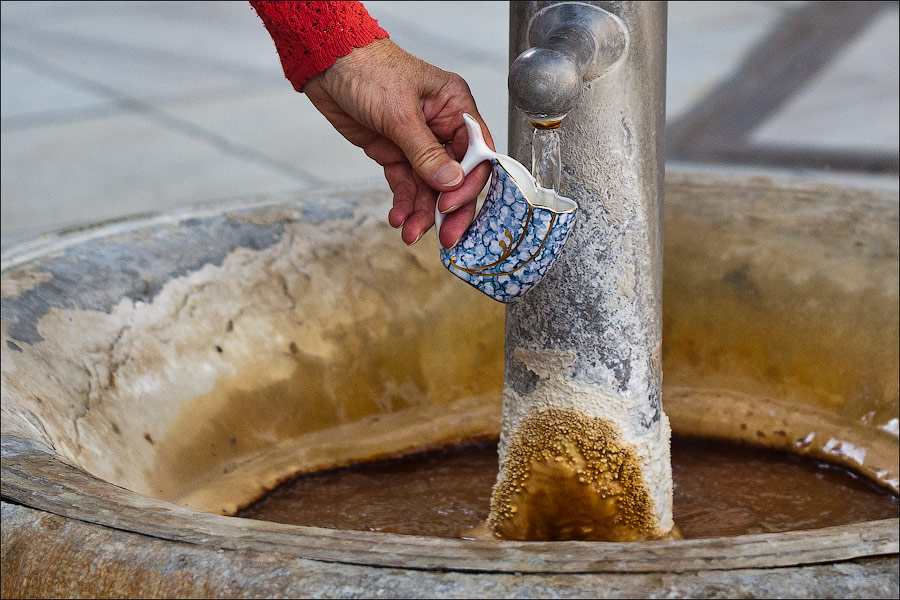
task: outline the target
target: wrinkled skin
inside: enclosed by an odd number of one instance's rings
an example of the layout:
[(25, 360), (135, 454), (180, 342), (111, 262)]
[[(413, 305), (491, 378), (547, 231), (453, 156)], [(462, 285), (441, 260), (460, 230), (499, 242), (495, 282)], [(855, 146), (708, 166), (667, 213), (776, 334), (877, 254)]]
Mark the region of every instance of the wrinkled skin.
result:
[(315, 106), (346, 139), (365, 150), (367, 155), (381, 165), (394, 196), (388, 219), (393, 228), (402, 228), (402, 240), (409, 245), (417, 242), (434, 223), (434, 206), (441, 191), (439, 210), (446, 215), (439, 238), (444, 247), (453, 246), (474, 219), (475, 199), (489, 177), (490, 165), (482, 163), (465, 178), (455, 157), (464, 157), (468, 138), (462, 115), (465, 111), (475, 117), (481, 125), (487, 145), (494, 148), (491, 136), (479, 113), (468, 86), (460, 76), (444, 71), (409, 54), (386, 38), (356, 49), (307, 82), (303, 90)]

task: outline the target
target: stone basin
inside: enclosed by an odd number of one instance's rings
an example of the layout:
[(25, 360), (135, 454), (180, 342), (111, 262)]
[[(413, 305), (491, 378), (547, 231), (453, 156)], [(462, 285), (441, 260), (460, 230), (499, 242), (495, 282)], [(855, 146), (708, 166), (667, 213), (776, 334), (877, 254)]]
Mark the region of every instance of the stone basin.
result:
[[(443, 271), (432, 235), (408, 250), (385, 221), (390, 199), (387, 190), (331, 190), (281, 197), (247, 198), (50, 234), (4, 253), (2, 268), (2, 591), (4, 596), (377, 596), (821, 596), (896, 597), (898, 582), (898, 519), (786, 533), (628, 544), (585, 542), (481, 542), (285, 525), (230, 517), (287, 478), (304, 473), (498, 436), (503, 366), (503, 307)], [(781, 449), (838, 463), (898, 493), (898, 192), (756, 177), (669, 173), (666, 180), (663, 344), (664, 406), (677, 433)]]

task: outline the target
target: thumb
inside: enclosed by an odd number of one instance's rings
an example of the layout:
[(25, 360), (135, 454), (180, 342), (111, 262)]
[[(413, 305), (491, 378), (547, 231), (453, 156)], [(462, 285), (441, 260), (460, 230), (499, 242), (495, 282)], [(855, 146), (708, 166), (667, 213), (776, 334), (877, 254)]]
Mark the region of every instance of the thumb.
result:
[(433, 188), (440, 191), (448, 191), (456, 188), (463, 182), (464, 174), (461, 165), (449, 156), (444, 148), (438, 141), (423, 119), (417, 119), (415, 124), (405, 123), (398, 129), (397, 134), (393, 141), (399, 146), (418, 175)]

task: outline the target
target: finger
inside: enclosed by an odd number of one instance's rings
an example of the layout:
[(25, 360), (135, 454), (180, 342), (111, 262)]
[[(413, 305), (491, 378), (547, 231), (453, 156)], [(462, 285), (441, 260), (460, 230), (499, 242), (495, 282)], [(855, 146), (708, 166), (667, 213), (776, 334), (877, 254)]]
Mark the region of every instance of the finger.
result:
[(470, 88), (464, 79), (455, 73), (440, 71), (433, 84), (434, 89), (440, 89), (439, 93), (425, 101), (422, 108), (428, 124), (436, 136), (451, 140), (457, 158), (464, 156), (467, 144), (467, 128), (462, 114), (467, 113), (474, 117), (480, 125), (485, 142), (492, 150), (496, 150), (492, 136), (478, 109)]
[(404, 162), (389, 165), (384, 168), (385, 177), (393, 194), (393, 206), (388, 215), (388, 221), (391, 226), (397, 228), (402, 226), (413, 212), (415, 204), (415, 199), (417, 190), (416, 183), (413, 177), (410, 165)]
[(417, 183), (417, 190), (414, 205), (414, 209), (412, 213), (403, 225), (402, 240), (409, 245), (416, 243), (434, 224), (434, 210), (437, 193), (419, 177), (415, 176)]
[(464, 175), (459, 163), (450, 158), (427, 124), (421, 111), (417, 107), (415, 119), (404, 119), (389, 130), (389, 136), (401, 149), (420, 178), (428, 185), (437, 191), (448, 191), (454, 189), (463, 183)]
[(438, 236), (441, 244), (444, 248), (449, 248), (455, 245), (471, 224), (475, 216), (476, 203), (474, 201), (465, 204), (455, 211), (447, 215), (444, 220)]
[(438, 208), (440, 212), (445, 214), (453, 211), (467, 203), (474, 202), (478, 195), (486, 184), (491, 173), (491, 163), (485, 162), (475, 168), (465, 179), (463, 185), (456, 189), (442, 194), (439, 200)]
[(392, 141), (388, 138), (380, 135), (378, 135), (371, 143), (364, 147), (365, 154), (384, 167), (396, 163), (401, 163), (408, 164), (408, 160), (402, 150)]

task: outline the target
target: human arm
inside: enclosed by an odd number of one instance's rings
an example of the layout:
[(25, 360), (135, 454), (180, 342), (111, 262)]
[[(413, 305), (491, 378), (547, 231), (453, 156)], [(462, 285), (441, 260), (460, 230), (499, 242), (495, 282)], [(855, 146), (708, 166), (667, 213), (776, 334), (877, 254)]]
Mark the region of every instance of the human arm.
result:
[[(489, 166), (480, 165), (463, 181), (461, 168), (453, 157), (463, 157), (468, 139), (461, 113), (469, 112), (481, 123), (488, 145), (494, 146), (466, 83), (460, 77), (415, 58), (393, 43), (359, 3), (251, 2), (274, 38), (286, 75), (298, 91), (304, 91), (316, 107), (341, 134), (384, 168), (385, 176), (395, 197), (388, 223), (402, 229), (402, 240), (408, 244), (417, 242), (433, 223), (434, 204), (441, 191), (440, 210), (448, 213), (439, 237), (446, 248), (459, 238), (474, 218), (474, 199), (489, 177)], [(327, 29), (326, 38), (317, 38), (315, 27)], [(353, 43), (365, 45), (349, 49)], [(309, 76), (316, 68), (322, 71)]]

